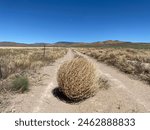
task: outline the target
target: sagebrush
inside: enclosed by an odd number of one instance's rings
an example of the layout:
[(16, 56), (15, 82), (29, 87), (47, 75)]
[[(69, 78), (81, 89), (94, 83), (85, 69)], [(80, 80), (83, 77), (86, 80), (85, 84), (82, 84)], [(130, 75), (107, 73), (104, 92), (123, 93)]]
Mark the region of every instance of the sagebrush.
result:
[(21, 92), (22, 93), (28, 90), (29, 88), (29, 82), (27, 77), (19, 76), (20, 77), (16, 77), (12, 82), (12, 91)]

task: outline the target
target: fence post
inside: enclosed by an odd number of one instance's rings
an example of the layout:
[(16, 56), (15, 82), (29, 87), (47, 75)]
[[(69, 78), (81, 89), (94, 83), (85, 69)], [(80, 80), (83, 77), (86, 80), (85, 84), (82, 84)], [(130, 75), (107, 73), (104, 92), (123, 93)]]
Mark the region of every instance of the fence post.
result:
[(45, 54), (46, 46), (47, 45), (43, 44), (44, 48), (42, 49), (44, 49), (43, 54), (44, 59), (45, 58)]
[(2, 68), (0, 64), (0, 80), (2, 77)]

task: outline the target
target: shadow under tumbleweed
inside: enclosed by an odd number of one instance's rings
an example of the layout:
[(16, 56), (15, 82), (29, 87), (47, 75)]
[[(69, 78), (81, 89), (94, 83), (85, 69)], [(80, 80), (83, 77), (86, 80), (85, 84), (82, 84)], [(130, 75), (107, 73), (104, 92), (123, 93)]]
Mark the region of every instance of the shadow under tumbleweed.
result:
[(52, 91), (52, 94), (58, 99), (66, 103), (71, 104), (76, 104), (82, 102), (80, 101), (75, 101), (70, 99), (61, 91), (60, 90), (58, 86), (56, 89), (55, 87)]

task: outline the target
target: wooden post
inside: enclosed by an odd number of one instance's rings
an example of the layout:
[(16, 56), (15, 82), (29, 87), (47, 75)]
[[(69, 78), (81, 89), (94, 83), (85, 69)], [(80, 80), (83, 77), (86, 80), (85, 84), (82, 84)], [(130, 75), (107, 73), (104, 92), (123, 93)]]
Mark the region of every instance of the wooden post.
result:
[(1, 79), (3, 75), (2, 74), (2, 68), (0, 64), (0, 79)]
[(46, 46), (47, 45), (43, 44), (44, 48), (42, 49), (44, 50), (43, 53), (43, 57), (45, 58)]

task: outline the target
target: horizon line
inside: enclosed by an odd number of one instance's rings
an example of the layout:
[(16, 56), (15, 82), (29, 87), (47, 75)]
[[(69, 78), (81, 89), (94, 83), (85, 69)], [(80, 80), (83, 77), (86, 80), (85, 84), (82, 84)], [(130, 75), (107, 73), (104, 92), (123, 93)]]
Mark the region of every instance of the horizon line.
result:
[(39, 44), (43, 43), (48, 44), (52, 44), (64, 42), (69, 43), (69, 42), (72, 43), (93, 43), (100, 42), (113, 41), (123, 42), (136, 43), (150, 43), (150, 42), (145, 42), (147, 41), (143, 42), (145, 41), (130, 41), (116, 40), (110, 40), (96, 41), (87, 42), (85, 41), (65, 41), (61, 40), (63, 41), (59, 40), (61, 41), (49, 42), (42, 42), (44, 41), (38, 42), (24, 42), (10, 41), (0, 41), (0, 43), (4, 42), (5, 43), (11, 43), (24, 44)]

